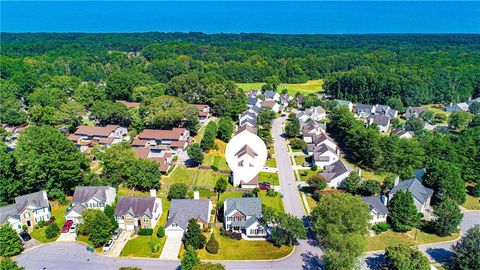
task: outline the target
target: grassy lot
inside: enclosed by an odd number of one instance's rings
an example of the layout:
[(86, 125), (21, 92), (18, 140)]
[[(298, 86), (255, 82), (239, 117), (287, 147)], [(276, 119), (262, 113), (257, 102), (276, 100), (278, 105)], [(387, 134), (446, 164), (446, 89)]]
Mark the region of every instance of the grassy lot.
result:
[(294, 157), (296, 165), (300, 166), (305, 162), (306, 162), (309, 157), (305, 156), (295, 156), (295, 159)]
[(451, 113), (449, 112), (443, 111), (445, 110), (438, 108), (433, 107), (439, 104), (426, 104), (421, 106), (424, 107), (428, 108), (429, 111), (431, 111), (436, 114), (443, 114), (447, 116), (447, 120), (442, 123), (443, 124), (447, 124), (448, 118), (449, 117)]
[(265, 172), (261, 172), (258, 174), (259, 178), (259, 182), (268, 182), (272, 185), (280, 185), (279, 180), (278, 174), (277, 173)]
[(266, 164), (265, 165), (272, 168), (276, 168), (277, 167), (276, 160), (275, 158), (269, 158), (266, 160)]
[(472, 195), (467, 194), (467, 198), (465, 204), (461, 205), (465, 208), (471, 210), (480, 210), (480, 203), (479, 198), (471, 196)]
[[(162, 200), (162, 214), (157, 223), (152, 236), (138, 236), (135, 238), (128, 241), (121, 253), (120, 256), (131, 257), (143, 257), (158, 258), (160, 255), (165, 243), (167, 237), (159, 238), (156, 235), (158, 228), (165, 225), (167, 220), (168, 214), (168, 210), (170, 206), (171, 202), (166, 198), (166, 193), (162, 192), (163, 193), (157, 193), (157, 197), (160, 197)], [(158, 251), (152, 254), (150, 247), (152, 239), (154, 244), (158, 243), (160, 246)]]
[(394, 232), (390, 230), (386, 232), (376, 236), (372, 237), (368, 237), (367, 251), (383, 250), (387, 247), (391, 245), (395, 245), (401, 243), (411, 245), (418, 245), (430, 243), (440, 242), (453, 240), (459, 237), (460, 233), (455, 233), (450, 236), (446, 237), (440, 237), (434, 234), (424, 232), (419, 229), (417, 232), (417, 237), (415, 241), (415, 230), (410, 231), (406, 233), (400, 233)]
[[(65, 213), (67, 206), (68, 205), (61, 205), (57, 202), (51, 202), (52, 207), (51, 208), (51, 213), (55, 218), (55, 222), (58, 226), (61, 229), (65, 221)], [(38, 229), (34, 229), (31, 233), (31, 236), (37, 240), (43, 243), (53, 242), (54, 241), (58, 238), (60, 234), (56, 237), (51, 239), (47, 239), (45, 235), (45, 232), (47, 228), (47, 226)]]
[(217, 227), (214, 231), (215, 238), (219, 243), (219, 250), (217, 254), (210, 254), (204, 249), (198, 251), (199, 255), (202, 260), (257, 260), (278, 259), (287, 256), (292, 251), (293, 247), (289, 247), (285, 246), (281, 247), (276, 247), (268, 241), (255, 241), (237, 240), (221, 236)]
[(229, 167), (224, 156), (220, 156), (210, 153), (208, 153), (204, 155), (204, 159), (202, 165), (206, 166), (210, 166), (215, 165), (218, 169), (223, 170), (229, 170)]
[(306, 198), (309, 208), (310, 206), (310, 208), (312, 211), (314, 207), (315, 208), (317, 204), (317, 200), (316, 202), (311, 196), (307, 196), (306, 194)]
[(278, 195), (274, 197), (270, 197), (266, 195), (266, 191), (262, 190), (261, 192), (260, 190), (259, 197), (261, 198), (262, 204), (263, 204), (276, 210), (279, 212), (284, 212), (284, 208), (282, 200), (280, 196), (281, 195)]
[[(361, 175), (362, 173), (362, 178), (366, 180), (374, 180), (379, 182), (383, 182), (383, 181), (387, 176), (394, 175), (391, 173), (383, 173), (375, 172), (363, 169), (362, 170)], [(354, 171), (358, 172), (359, 167), (354, 164), (349, 162), (343, 158), (341, 160), (351, 167)]]
[(225, 192), (220, 195), (220, 199), (218, 200), (223, 201), (227, 198), (241, 198), (243, 194), (244, 193), (240, 191), (228, 192), (229, 191)]
[(191, 168), (188, 168), (184, 165), (181, 164), (176, 166), (178, 167), (172, 172), (170, 176), (161, 178), (161, 183), (164, 184), (168, 184), (170, 185), (174, 183), (184, 183), (188, 185), (192, 185), (193, 183), (194, 178), (195, 174), (195, 169)]
[[(288, 93), (293, 96), (298, 92), (302, 94), (306, 94), (319, 92), (323, 92), (323, 80), (310, 80), (305, 83), (299, 84), (289, 84), (283, 83), (278, 86), (278, 91), (285, 89), (287, 89)], [(237, 83), (237, 86), (241, 88), (246, 92), (250, 90), (260, 90), (265, 83), (261, 82), (255, 83)]]
[[(216, 172), (212, 170), (202, 170), (198, 169), (197, 172), (197, 178), (195, 182), (195, 185), (200, 186), (210, 186), (214, 187), (216, 183), (217, 180), (223, 177), (224, 179), (228, 180), (228, 174), (224, 174)], [(228, 186), (231, 187), (231, 184)]]
[[(317, 174), (322, 171), (321, 170), (313, 171), (309, 169), (305, 170), (301, 170), (299, 171), (300, 177), (300, 181), (306, 181), (312, 176)], [(304, 175), (305, 174), (307, 175)]]
[(200, 143), (200, 142), (203, 137), (205, 130), (205, 126), (202, 126), (198, 131), (196, 135), (193, 138), (193, 142), (196, 143)]
[(268, 154), (273, 155), (275, 152), (274, 147), (269, 147), (267, 151), (268, 151)]

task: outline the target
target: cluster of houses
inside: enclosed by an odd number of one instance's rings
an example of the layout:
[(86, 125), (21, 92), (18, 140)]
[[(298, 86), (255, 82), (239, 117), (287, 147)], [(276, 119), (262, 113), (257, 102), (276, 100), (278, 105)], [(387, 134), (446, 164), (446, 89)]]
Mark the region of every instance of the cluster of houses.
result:
[(260, 90), (250, 90), (247, 94), (247, 103), (250, 108), (254, 107), (259, 108), (266, 107), (264, 108), (269, 108), (276, 113), (281, 112), (288, 104), (294, 98), (288, 94), (279, 94), (278, 92), (270, 90), (266, 91), (263, 93), (264, 100), (259, 98), (262, 94)]
[(470, 99), (469, 101), (455, 104), (451, 104), (443, 109), (446, 111), (447, 112), (452, 112), (461, 111), (466, 112), (470, 111), (470, 106), (474, 103), (480, 103), (480, 97), (478, 97), (474, 99)]
[(362, 197), (362, 200), (368, 204), (371, 217), (370, 222), (371, 224), (375, 224), (387, 221), (388, 211), (387, 204), (399, 190), (408, 190), (412, 195), (417, 212), (425, 214), (431, 210), (430, 202), (433, 194), (433, 190), (424, 186), (423, 183), (423, 177), (426, 172), (426, 168), (414, 170), (414, 178), (399, 182), (397, 177), (393, 188), (380, 196), (370, 196)]
[(12, 126), (14, 125), (2, 125), (1, 128), (2, 128), (9, 134), (2, 140), (4, 140), (8, 148), (11, 150), (15, 149), (17, 145), (17, 140), (19, 136), (28, 125)]
[(359, 119), (364, 120), (367, 126), (376, 124), (379, 129), (380, 133), (386, 133), (390, 129), (391, 123), (391, 119), (398, 117), (398, 111), (390, 108), (389, 106), (376, 104), (377, 105), (363, 104), (356, 104), (353, 109), (355, 116)]

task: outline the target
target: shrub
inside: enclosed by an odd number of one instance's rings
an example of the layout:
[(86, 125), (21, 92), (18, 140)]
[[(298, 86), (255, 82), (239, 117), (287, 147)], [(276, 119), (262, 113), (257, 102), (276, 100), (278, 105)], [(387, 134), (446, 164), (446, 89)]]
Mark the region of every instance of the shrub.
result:
[(313, 164), (311, 168), (312, 171), (317, 171), (318, 169), (318, 168), (317, 164)]
[(273, 189), (268, 189), (266, 193), (267, 196), (271, 197), (275, 197), (277, 194), (277, 192)]
[(43, 220), (39, 221), (37, 224), (40, 228), (45, 226), (46, 222)]
[(226, 231), (224, 228), (225, 227), (221, 227), (219, 231), (220, 233), (220, 235), (225, 236), (226, 234), (225, 235)]
[(209, 241), (208, 241), (206, 245), (206, 249), (209, 253), (213, 254), (217, 254), (219, 249), (219, 245), (218, 241), (216, 241), (213, 235), (212, 236)]
[(242, 238), (242, 234), (240, 233), (229, 231), (224, 230), (224, 236), (234, 239), (239, 240), (243, 239)]
[(186, 197), (188, 189), (187, 185), (182, 183), (176, 183), (171, 186), (167, 197), (168, 197), (169, 200), (174, 199), (183, 199)]
[(51, 223), (47, 228), (45, 231), (45, 235), (47, 239), (52, 239), (56, 237), (60, 232), (60, 230), (57, 224), (55, 223)]
[(156, 242), (157, 243), (153, 243), (151, 246), (151, 252), (154, 253), (158, 252), (160, 248), (160, 243)]
[(177, 161), (178, 159), (178, 155), (174, 155), (172, 158), (172, 161)]
[(141, 268), (137, 267), (120, 267), (119, 270), (143, 270)]
[(165, 236), (165, 232), (164, 227), (160, 226), (157, 231), (157, 237), (162, 238)]
[(386, 231), (390, 229), (390, 224), (382, 222), (382, 223), (375, 224), (372, 228), (372, 230), (374, 230), (376, 234), (379, 234)]
[(139, 235), (152, 235), (153, 233), (153, 229), (141, 229), (136, 233)]
[(313, 192), (312, 197), (314, 200), (318, 202), (322, 198), (322, 194), (321, 191), (317, 190)]

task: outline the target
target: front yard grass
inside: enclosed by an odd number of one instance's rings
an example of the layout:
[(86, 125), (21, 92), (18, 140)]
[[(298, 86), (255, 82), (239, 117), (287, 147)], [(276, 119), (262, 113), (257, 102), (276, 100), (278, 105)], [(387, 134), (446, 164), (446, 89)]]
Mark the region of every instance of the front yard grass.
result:
[(391, 245), (395, 245), (403, 243), (409, 245), (420, 245), (430, 243), (449, 241), (459, 238), (460, 233), (458, 232), (446, 237), (442, 237), (422, 231), (418, 228), (416, 239), (415, 241), (415, 229), (405, 233), (394, 232), (390, 230), (386, 232), (376, 236), (372, 237), (368, 237), (367, 251), (383, 250), (387, 247)]
[[(55, 222), (59, 228), (63, 228), (62, 227), (65, 221), (65, 213), (67, 206), (68, 205), (62, 205), (55, 201), (51, 203), (52, 207), (51, 208), (51, 213), (54, 218), (55, 216)], [(45, 232), (48, 226), (44, 226), (44, 227), (36, 229), (35, 229), (31, 232), (31, 236), (37, 240), (43, 243), (54, 242), (60, 235), (60, 234), (56, 237), (51, 239), (47, 239), (45, 235)]]
[(309, 162), (307, 160), (310, 158), (306, 156), (296, 156), (294, 157), (295, 161), (295, 164), (298, 166), (303, 166), (301, 165), (305, 162)]
[(270, 197), (266, 195), (266, 191), (263, 190), (259, 192), (259, 197), (261, 198), (262, 204), (263, 204), (276, 210), (279, 212), (284, 212), (284, 207), (283, 202), (280, 196), (281, 195), (278, 195), (274, 197)]
[(308, 205), (311, 211), (313, 211), (313, 210), (316, 206), (317, 205), (317, 201), (314, 200), (311, 196), (305, 195), (307, 202)]
[(277, 173), (265, 172), (259, 172), (258, 176), (259, 178), (259, 182), (268, 182), (272, 185), (276, 185), (274, 186), (280, 185), (279, 181), (279, 177)]
[(469, 210), (480, 210), (480, 199), (476, 197), (472, 196), (468, 194), (467, 194), (466, 198), (466, 202), (462, 205), (463, 207)]
[(299, 170), (300, 180), (301, 181), (306, 181), (311, 177), (318, 174), (322, 170), (318, 170), (314, 171), (310, 169), (305, 169), (307, 170)]
[(267, 241), (255, 241), (237, 240), (226, 237), (220, 235), (218, 227), (214, 231), (215, 238), (219, 243), (219, 249), (217, 254), (210, 254), (204, 249), (198, 251), (199, 257), (204, 260), (259, 260), (278, 259), (287, 256), (292, 251), (293, 247), (284, 246), (282, 247), (277, 247)]
[(266, 161), (265, 165), (272, 168), (277, 168), (276, 159), (274, 158), (268, 158)]

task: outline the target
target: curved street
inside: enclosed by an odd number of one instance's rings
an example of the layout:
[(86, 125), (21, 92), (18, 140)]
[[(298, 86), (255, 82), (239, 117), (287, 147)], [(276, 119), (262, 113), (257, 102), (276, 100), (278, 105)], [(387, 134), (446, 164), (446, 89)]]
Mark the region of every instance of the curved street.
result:
[[(84, 244), (73, 242), (57, 242), (44, 245), (28, 250), (14, 259), (27, 269), (67, 270), (86, 270), (90, 269), (117, 270), (122, 266), (137, 266), (143, 269), (177, 269), (180, 261), (171, 261), (155, 259), (125, 258), (112, 258), (88, 252)], [(298, 217), (306, 217), (295, 181), (294, 173), (287, 150), (285, 140), (282, 136), (282, 126), (286, 117), (273, 120), (272, 131), (281, 187), (286, 211)], [(321, 248), (316, 247), (313, 240), (302, 240), (291, 255), (283, 259), (272, 261), (225, 261), (221, 262), (229, 269), (301, 269), (310, 270), (319, 268), (319, 259), (322, 254)], [(450, 248), (452, 243), (422, 245), (420, 249), (432, 259), (440, 261), (451, 255)], [(362, 261), (362, 269), (379, 269), (379, 263), (383, 258), (383, 252), (367, 254)], [(466, 211), (461, 226), (462, 233), (480, 222), (480, 211)]]

